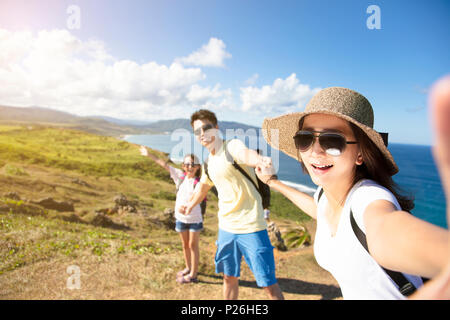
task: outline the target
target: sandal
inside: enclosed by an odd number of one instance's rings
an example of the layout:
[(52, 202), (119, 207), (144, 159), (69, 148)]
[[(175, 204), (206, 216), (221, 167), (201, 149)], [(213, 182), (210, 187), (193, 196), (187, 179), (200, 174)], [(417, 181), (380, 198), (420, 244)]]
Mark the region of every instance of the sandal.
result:
[(178, 272), (177, 274), (177, 278), (180, 277), (187, 275), (190, 273), (190, 269), (189, 268), (185, 268), (184, 270)]
[(196, 277), (194, 278), (189, 275), (185, 276), (182, 276), (177, 278), (177, 282), (181, 284), (194, 283), (198, 283), (198, 279)]

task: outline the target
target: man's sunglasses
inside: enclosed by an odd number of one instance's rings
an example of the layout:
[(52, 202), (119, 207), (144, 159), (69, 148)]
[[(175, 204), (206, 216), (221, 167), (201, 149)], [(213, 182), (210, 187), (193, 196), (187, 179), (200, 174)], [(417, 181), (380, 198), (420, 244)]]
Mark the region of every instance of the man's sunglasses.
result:
[(356, 141), (347, 141), (345, 137), (341, 134), (332, 132), (323, 132), (300, 130), (295, 134), (293, 138), (296, 147), (299, 151), (304, 152), (308, 150), (313, 144), (315, 138), (318, 138), (319, 143), (322, 149), (328, 154), (334, 156), (340, 156), (345, 149), (347, 144), (356, 144)]
[(203, 129), (203, 132), (207, 132), (206, 131), (211, 129), (215, 127), (214, 126), (213, 124), (207, 124), (195, 130), (194, 131), (194, 135), (196, 136), (200, 136)]

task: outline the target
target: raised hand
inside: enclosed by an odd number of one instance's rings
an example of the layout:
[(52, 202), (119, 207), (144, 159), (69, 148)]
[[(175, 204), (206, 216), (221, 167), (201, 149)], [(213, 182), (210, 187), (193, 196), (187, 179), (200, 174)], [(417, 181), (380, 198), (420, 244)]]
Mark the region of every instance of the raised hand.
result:
[[(429, 106), (431, 114), (431, 118), (434, 131), (434, 137), (435, 141), (433, 150), (433, 154), (438, 168), (446, 197), (447, 211), (447, 223), (450, 227), (450, 134), (450, 74), (436, 82), (433, 86), (429, 99)], [(438, 276), (428, 282), (419, 290), (414, 294), (413, 299), (450, 299), (450, 239), (449, 237), (448, 252), (448, 259), (447, 264)]]
[(140, 152), (142, 156), (148, 156), (149, 153), (148, 152), (147, 148), (143, 146), (140, 147)]
[(255, 172), (259, 179), (265, 183), (275, 174), (275, 169), (272, 164), (272, 159), (269, 157), (260, 157), (260, 160), (257, 165), (255, 169)]

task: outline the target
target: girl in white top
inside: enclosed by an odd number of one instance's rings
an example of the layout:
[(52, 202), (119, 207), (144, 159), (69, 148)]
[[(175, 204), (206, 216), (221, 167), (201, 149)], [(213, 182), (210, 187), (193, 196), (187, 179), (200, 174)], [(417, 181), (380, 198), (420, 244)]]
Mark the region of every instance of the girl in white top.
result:
[(201, 166), (198, 159), (194, 154), (189, 154), (184, 157), (182, 166), (183, 170), (178, 169), (167, 164), (167, 163), (153, 155), (143, 146), (140, 147), (141, 154), (150, 158), (160, 165), (169, 172), (171, 177), (176, 185), (177, 191), (175, 208), (176, 230), (180, 235), (183, 246), (183, 251), (186, 268), (177, 273), (177, 282), (182, 283), (193, 283), (197, 282), (197, 276), (199, 260), (199, 236), (200, 232), (203, 228), (203, 221), (201, 205), (197, 205), (188, 215), (181, 213), (179, 209), (182, 206), (187, 204), (198, 190), (198, 185)]
[[(345, 88), (327, 88), (316, 94), (307, 105), (304, 112), (293, 113), (274, 118), (265, 119), (262, 132), (269, 144), (301, 162), (304, 170), (319, 187), (313, 198), (278, 181), (276, 176), (263, 175), (260, 167), (256, 171), (259, 178), (284, 195), (305, 212), (317, 221), (314, 251), (317, 262), (334, 276), (340, 286), (344, 299), (405, 299), (407, 294), (401, 294), (399, 286), (382, 268), (400, 272), (414, 288), (422, 287), (422, 280), (419, 276), (430, 278), (436, 277), (415, 294), (422, 298), (450, 298), (449, 234), (447, 230), (418, 219), (408, 212), (413, 206), (412, 200), (400, 195), (391, 177), (399, 170), (386, 147), (387, 139), (373, 129), (373, 113), (371, 105), (361, 94)], [(442, 172), (447, 172), (447, 181), (443, 180), (448, 199), (450, 192), (450, 150), (447, 150)], [(355, 228), (361, 229), (368, 246), (367, 251), (356, 235)], [(446, 116), (447, 130), (450, 134), (450, 94), (448, 96)], [(450, 149), (450, 135), (446, 139), (446, 148)]]

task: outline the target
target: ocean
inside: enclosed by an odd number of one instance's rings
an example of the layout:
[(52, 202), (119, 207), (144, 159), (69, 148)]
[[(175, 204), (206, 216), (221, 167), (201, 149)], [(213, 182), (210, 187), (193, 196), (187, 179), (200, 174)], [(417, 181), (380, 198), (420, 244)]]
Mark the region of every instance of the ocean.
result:
[[(411, 212), (419, 218), (447, 229), (445, 198), (439, 175), (432, 154), (430, 146), (411, 145), (390, 143), (388, 148), (395, 160), (399, 168), (399, 172), (394, 176), (394, 180), (406, 194), (414, 195), (415, 208)], [(142, 145), (170, 154), (171, 159), (175, 162), (181, 162), (185, 153), (194, 153), (202, 160), (206, 159), (208, 153), (194, 138), (187, 130), (177, 130), (170, 134), (148, 135), (131, 135), (124, 137), (126, 141)], [(279, 178), (287, 184), (309, 194), (313, 193), (317, 187), (306, 174), (302, 172), (300, 163), (281, 152), (268, 146), (261, 136), (236, 135), (251, 149), (261, 148), (263, 154), (271, 156)], [(226, 138), (231, 139), (227, 132)]]

